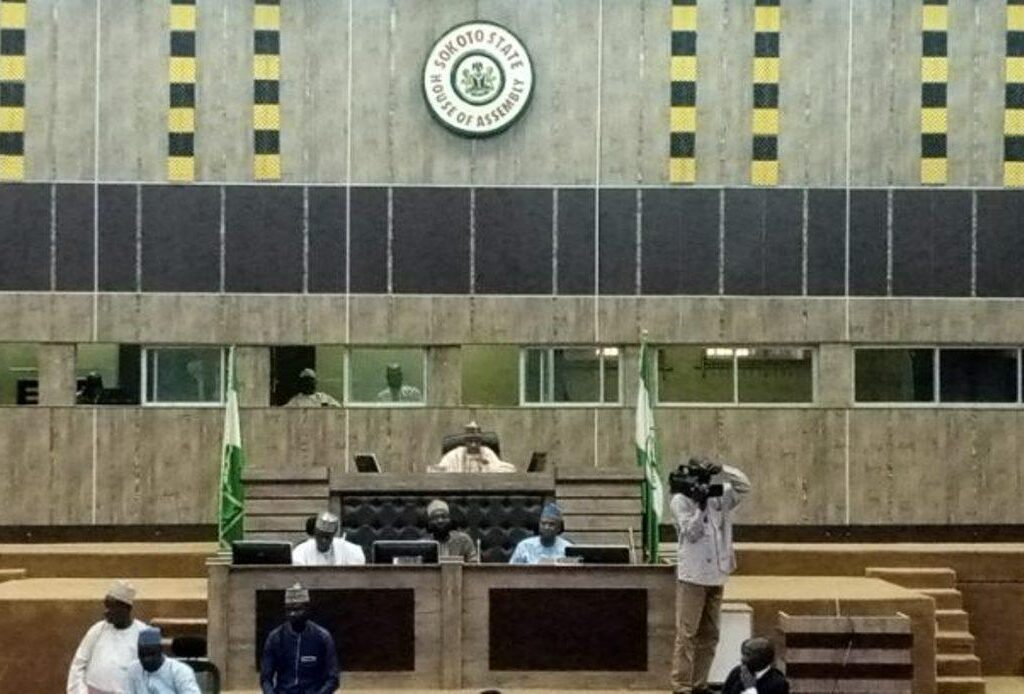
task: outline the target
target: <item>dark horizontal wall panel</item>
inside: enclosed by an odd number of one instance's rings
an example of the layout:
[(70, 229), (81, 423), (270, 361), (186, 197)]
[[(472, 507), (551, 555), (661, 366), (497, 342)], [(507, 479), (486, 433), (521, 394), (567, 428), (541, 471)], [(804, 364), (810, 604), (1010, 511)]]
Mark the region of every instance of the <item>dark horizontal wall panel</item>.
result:
[(551, 294), (552, 288), (552, 191), (548, 189), (504, 188), (482, 188), (475, 191), (475, 288), (478, 293), (513, 294)]
[(706, 295), (718, 293), (719, 220), (719, 190), (673, 188), (643, 190), (642, 249), (642, 293), (657, 295)]
[(905, 296), (969, 296), (971, 276), (971, 192), (959, 190), (897, 190), (893, 194), (893, 294)]
[(765, 191), (766, 197), (764, 232), (764, 268), (761, 280), (761, 293), (771, 295), (798, 295), (802, 293), (803, 279), (803, 191), (792, 189), (770, 189)]
[(225, 265), (225, 287), (228, 292), (300, 293), (303, 289), (303, 195), (300, 187), (260, 186), (227, 186), (225, 217), (226, 226)]
[(343, 293), (346, 289), (346, 255), (345, 234), (346, 190), (342, 188), (310, 187), (308, 193), (309, 237), (308, 273), (308, 287), (310, 292), (319, 293)]
[(350, 291), (358, 293), (387, 293), (388, 215), (388, 189), (381, 187), (353, 187), (350, 192), (351, 198), (350, 224), (351, 282)]
[(637, 198), (635, 189), (604, 189), (599, 192), (599, 292), (605, 295), (629, 295), (636, 294), (636, 282)]
[(594, 271), (595, 267), (595, 192), (591, 189), (559, 189), (558, 194), (557, 247), (557, 284), (556, 293), (564, 295), (593, 295), (595, 291)]
[(845, 291), (845, 239), (846, 217), (846, 191), (830, 189), (810, 189), (808, 193), (807, 264), (807, 290), (809, 295), (843, 295)]
[(50, 289), (50, 214), (51, 186), (43, 184), (0, 184), (0, 291), (43, 291)]
[(56, 289), (60, 291), (93, 291), (94, 284), (94, 186), (90, 184), (63, 184), (57, 186), (56, 201)]
[(765, 223), (767, 191), (762, 189), (727, 189), (725, 202), (724, 277), (725, 295), (755, 295), (763, 292)]
[(868, 296), (883, 296), (887, 294), (887, 263), (888, 251), (887, 228), (887, 192), (883, 190), (850, 190), (850, 259), (849, 266), (851, 295)]
[(100, 291), (136, 291), (136, 282), (137, 190), (135, 185), (105, 185), (99, 187), (99, 220), (98, 253), (99, 287)]
[(1024, 251), (1024, 191), (1004, 190), (1000, 191), (977, 191), (977, 287), (977, 295), (992, 297), (1024, 297), (1024, 272), (1022, 268)]
[(396, 293), (457, 294), (469, 293), (469, 188), (394, 188), (393, 193), (393, 284)]
[(186, 186), (162, 185), (142, 187), (142, 291), (163, 292), (217, 292), (220, 288), (220, 263), (221, 189), (213, 186)]

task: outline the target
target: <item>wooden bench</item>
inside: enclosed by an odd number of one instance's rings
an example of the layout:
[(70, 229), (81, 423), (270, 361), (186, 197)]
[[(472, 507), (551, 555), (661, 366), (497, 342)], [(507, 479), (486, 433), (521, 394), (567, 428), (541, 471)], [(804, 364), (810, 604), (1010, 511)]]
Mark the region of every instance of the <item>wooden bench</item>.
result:
[(249, 540), (286, 540), (294, 543), (306, 539), (305, 526), (309, 517), (328, 510), (330, 497), (329, 474), (326, 466), (296, 470), (260, 468), (246, 469), (243, 474), (246, 497), (245, 538)]

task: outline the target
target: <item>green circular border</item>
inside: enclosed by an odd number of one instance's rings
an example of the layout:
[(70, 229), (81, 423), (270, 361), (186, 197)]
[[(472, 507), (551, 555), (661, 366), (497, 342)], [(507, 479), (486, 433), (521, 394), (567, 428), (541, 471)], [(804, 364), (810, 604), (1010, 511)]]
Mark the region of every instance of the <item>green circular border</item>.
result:
[[(430, 54), (437, 41), (435, 40), (423, 61), (421, 72), (422, 95), (429, 114), (437, 122), (446, 130), (461, 137), (468, 139), (486, 139), (503, 133), (521, 120), (528, 110), (536, 87), (537, 81), (533, 57), (530, 56), (531, 89), (519, 114), (509, 122), (494, 130), (486, 133), (479, 133), (465, 130), (450, 124), (443, 120), (436, 114), (431, 106), (425, 78)], [(453, 25), (443, 32), (442, 36), (464, 26), (481, 23), (488, 24), (506, 31), (516, 39), (523, 47), (529, 53), (525, 43), (517, 34), (501, 24), (493, 21), (476, 19)]]
[[(474, 106), (485, 106), (497, 100), (497, 99), (503, 91), (506, 83), (506, 78), (504, 69), (499, 62), (491, 55), (484, 51), (476, 50), (468, 53), (458, 61), (452, 73), (450, 81), (452, 89), (462, 98)], [(456, 87), (457, 73), (457, 68), (467, 60), (474, 56), (482, 56), (491, 60), (497, 67), (500, 73), (501, 87), (495, 94), (495, 95), (486, 101), (475, 103), (471, 102), (462, 95), (460, 90)]]

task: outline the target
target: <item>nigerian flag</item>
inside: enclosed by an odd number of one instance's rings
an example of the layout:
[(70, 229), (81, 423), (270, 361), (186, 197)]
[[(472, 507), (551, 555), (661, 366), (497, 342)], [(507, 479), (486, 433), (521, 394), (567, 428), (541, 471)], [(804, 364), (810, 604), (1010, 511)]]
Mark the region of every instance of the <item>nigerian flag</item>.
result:
[(220, 473), (218, 523), (218, 538), (221, 548), (228, 548), (232, 542), (243, 539), (244, 529), (244, 489), (242, 483), (242, 470), (245, 464), (245, 459), (242, 447), (238, 405), (238, 398), (235, 377), (235, 350), (232, 346), (229, 351), (224, 432)]
[(639, 382), (636, 412), (635, 439), (637, 464), (643, 469), (645, 479), (642, 483), (643, 521), (643, 541), (648, 550), (648, 561), (656, 564), (658, 560), (659, 522), (663, 509), (663, 488), (660, 471), (657, 432), (654, 416), (652, 386), (655, 376), (653, 360), (644, 335), (641, 340), (639, 364)]

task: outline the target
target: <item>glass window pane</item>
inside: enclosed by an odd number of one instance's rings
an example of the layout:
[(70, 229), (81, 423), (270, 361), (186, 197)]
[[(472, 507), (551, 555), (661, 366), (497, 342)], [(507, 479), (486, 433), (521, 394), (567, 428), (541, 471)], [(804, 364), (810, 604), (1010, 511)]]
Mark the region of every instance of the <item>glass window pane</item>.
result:
[(708, 348), (696, 346), (672, 346), (658, 348), (658, 401), (663, 403), (684, 402), (733, 402), (733, 350), (729, 348)]
[(518, 348), (510, 345), (464, 345), (461, 349), (461, 361), (462, 375), (461, 398), (462, 404), (475, 405), (514, 406), (518, 404)]
[(315, 370), (317, 377), (317, 390), (330, 396), (339, 403), (344, 402), (345, 390), (345, 347), (338, 345), (320, 345), (315, 347)]
[(349, 373), (351, 388), (351, 401), (361, 403), (387, 403), (392, 404), (424, 402), (424, 385), (425, 351), (417, 348), (365, 348), (350, 350)]
[(593, 403), (600, 402), (600, 378), (599, 371), (600, 365), (599, 350), (592, 348), (552, 349), (553, 380), (551, 398), (552, 402), (585, 403)]
[(214, 403), (222, 401), (222, 348), (190, 347), (186, 348), (154, 348), (146, 350), (147, 366), (147, 398), (150, 403)]
[(81, 404), (139, 404), (140, 356), (140, 347), (135, 345), (101, 344), (89, 343), (76, 345), (76, 403)]
[(738, 375), (738, 395), (740, 403), (800, 403), (813, 401), (813, 350), (806, 348), (736, 348)]
[(527, 349), (524, 366), (524, 402), (530, 403), (547, 402), (551, 400), (548, 391), (549, 351), (545, 349)]
[(857, 402), (932, 402), (934, 398), (934, 349), (858, 349), (855, 353), (855, 398)]
[(619, 372), (620, 350), (616, 347), (606, 347), (602, 349), (604, 376), (604, 383), (603, 402), (612, 404), (619, 403), (620, 399), (620, 381)]
[(1017, 350), (1009, 349), (940, 349), (940, 401), (945, 402), (1018, 402), (1017, 385)]
[(0, 347), (0, 405), (38, 405), (38, 381), (37, 344), (3, 343)]

